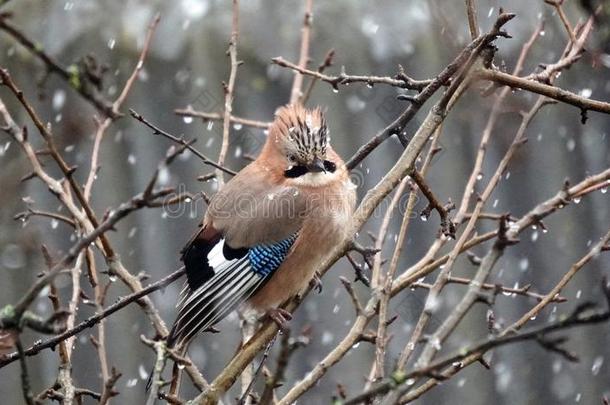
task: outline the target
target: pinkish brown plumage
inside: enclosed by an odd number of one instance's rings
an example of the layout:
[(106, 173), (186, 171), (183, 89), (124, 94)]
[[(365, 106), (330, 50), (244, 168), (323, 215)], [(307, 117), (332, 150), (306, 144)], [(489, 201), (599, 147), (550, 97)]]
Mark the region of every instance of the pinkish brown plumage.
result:
[(318, 265), (326, 258), (334, 245), (344, 237), (355, 202), (355, 188), (350, 180), (344, 163), (329, 144), (328, 130), (323, 113), (319, 108), (311, 110), (295, 105), (280, 108), (269, 131), (269, 135), (259, 157), (236, 175), (213, 197), (200, 229), (185, 248), (183, 254), (188, 280), (178, 305), (179, 313), (168, 339), (168, 344), (184, 347), (197, 332), (209, 328), (238, 306), (245, 305), (262, 313), (269, 313), (280, 324), (286, 315), (276, 308), (304, 289), (314, 276)]

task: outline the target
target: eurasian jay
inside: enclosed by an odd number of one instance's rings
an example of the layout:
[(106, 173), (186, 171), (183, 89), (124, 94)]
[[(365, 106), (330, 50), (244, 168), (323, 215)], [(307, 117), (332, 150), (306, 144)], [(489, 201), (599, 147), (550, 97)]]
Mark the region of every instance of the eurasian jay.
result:
[(317, 267), (329, 254), (333, 246), (344, 238), (356, 199), (355, 187), (350, 180), (344, 162), (330, 146), (325, 117), (319, 108), (309, 110), (299, 105), (290, 105), (279, 109), (269, 131), (266, 142), (258, 158), (238, 173), (212, 198), (200, 228), (182, 251), (182, 259), (186, 269), (187, 281), (177, 306), (179, 311), (167, 341), (169, 346), (185, 349), (188, 343), (199, 331), (208, 329), (240, 305), (261, 314), (266, 313), (281, 326), (290, 318), (290, 314), (278, 307), (303, 290), (315, 276)]

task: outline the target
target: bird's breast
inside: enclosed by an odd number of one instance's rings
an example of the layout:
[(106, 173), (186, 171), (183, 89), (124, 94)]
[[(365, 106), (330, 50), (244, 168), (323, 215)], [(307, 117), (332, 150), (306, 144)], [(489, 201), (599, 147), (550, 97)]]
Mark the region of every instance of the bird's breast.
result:
[(341, 243), (346, 236), (355, 202), (355, 190), (353, 184), (348, 180), (341, 182), (335, 182), (334, 186), (306, 193), (311, 207), (290, 253), (266, 285), (253, 297), (249, 301), (250, 305), (259, 311), (263, 311), (279, 305), (300, 292), (307, 286), (316, 271), (327, 258), (337, 244)]

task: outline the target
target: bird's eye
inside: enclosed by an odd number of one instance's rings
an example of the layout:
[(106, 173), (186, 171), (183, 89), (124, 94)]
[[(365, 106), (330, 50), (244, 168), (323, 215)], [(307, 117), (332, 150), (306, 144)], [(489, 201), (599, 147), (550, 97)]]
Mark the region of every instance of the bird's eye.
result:
[(292, 154), (291, 154), (287, 156), (288, 160), (291, 162), (295, 162), (296, 160), (296, 155)]

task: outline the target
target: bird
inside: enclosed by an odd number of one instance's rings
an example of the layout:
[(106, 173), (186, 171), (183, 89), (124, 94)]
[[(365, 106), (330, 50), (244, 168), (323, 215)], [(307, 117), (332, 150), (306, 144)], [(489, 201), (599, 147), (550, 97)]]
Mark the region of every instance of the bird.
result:
[(208, 330), (234, 310), (240, 308), (262, 316), (267, 315), (283, 329), (292, 315), (280, 306), (304, 290), (312, 280), (317, 280), (316, 268), (331, 254), (332, 248), (346, 238), (356, 199), (356, 187), (351, 180), (344, 162), (331, 146), (329, 132), (324, 112), (320, 107), (308, 109), (300, 104), (291, 104), (279, 108), (268, 130), (267, 138), (258, 157), (229, 180), (210, 200), (207, 211), (198, 229), (181, 252), (187, 278), (176, 307), (178, 312), (167, 339), (167, 347), (184, 349), (199, 332)]

